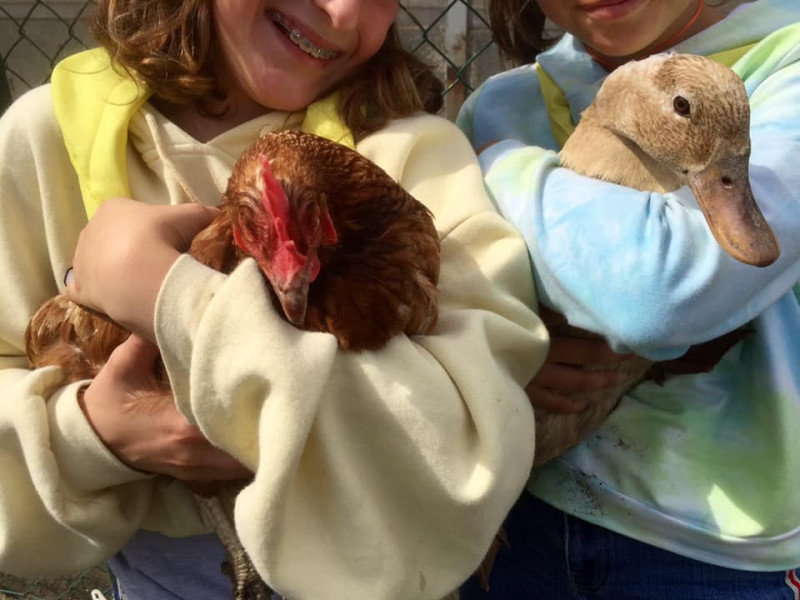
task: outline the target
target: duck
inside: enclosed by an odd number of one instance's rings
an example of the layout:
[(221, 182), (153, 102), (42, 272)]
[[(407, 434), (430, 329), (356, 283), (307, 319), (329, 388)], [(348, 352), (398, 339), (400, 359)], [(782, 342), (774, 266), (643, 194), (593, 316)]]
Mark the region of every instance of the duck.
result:
[[(749, 183), (750, 125), (749, 100), (743, 82), (733, 70), (704, 56), (666, 52), (626, 63), (610, 73), (559, 153), (560, 164), (577, 173), (643, 191), (667, 193), (688, 185), (721, 249), (737, 260), (759, 268), (772, 264), (780, 255), (780, 244), (756, 203)], [(662, 383), (666, 370), (646, 358), (634, 355), (624, 359), (615, 367), (629, 375), (623, 383), (607, 390), (576, 394), (573, 399), (587, 402), (582, 412), (565, 414), (535, 410), (537, 436), (534, 467), (544, 464), (586, 439), (606, 419), (624, 394), (648, 377)], [(685, 361), (680, 372), (710, 371), (726, 351), (747, 334), (742, 330), (692, 348), (692, 361)], [(560, 322), (547, 325), (551, 334), (595, 338), (600, 335)]]
[(584, 112), (572, 136), (568, 138), (560, 153), (561, 165), (582, 174), (644, 191), (667, 193), (688, 185), (696, 199), (716, 240), (726, 252), (739, 261), (761, 267), (771, 265), (780, 255), (779, 243), (758, 207), (749, 184), (750, 123), (749, 100), (743, 82), (733, 70), (706, 57), (688, 54), (657, 54), (642, 60), (629, 62), (614, 71), (606, 78), (593, 102)]

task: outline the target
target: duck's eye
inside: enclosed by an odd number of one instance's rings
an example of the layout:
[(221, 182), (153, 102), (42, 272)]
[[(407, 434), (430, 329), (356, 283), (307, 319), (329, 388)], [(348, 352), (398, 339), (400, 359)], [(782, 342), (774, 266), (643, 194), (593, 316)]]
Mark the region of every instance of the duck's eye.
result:
[(675, 112), (679, 115), (683, 117), (689, 117), (691, 113), (691, 106), (688, 100), (681, 96), (676, 96), (673, 101), (673, 105)]

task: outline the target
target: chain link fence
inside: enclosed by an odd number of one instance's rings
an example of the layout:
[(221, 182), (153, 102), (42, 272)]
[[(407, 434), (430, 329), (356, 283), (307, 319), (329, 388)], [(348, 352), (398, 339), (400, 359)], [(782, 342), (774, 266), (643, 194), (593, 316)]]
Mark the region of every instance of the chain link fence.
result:
[[(398, 21), (405, 45), (435, 68), (441, 79), (446, 82), (444, 116), (453, 120), (466, 96), (484, 79), (501, 68), (500, 56), (492, 43), (485, 12), (485, 0), (403, 0), (400, 5)], [(0, 114), (16, 98), (32, 88), (47, 82), (54, 65), (63, 58), (92, 45), (87, 22), (93, 4), (92, 0), (0, 0)], [(0, 573), (0, 600), (88, 600), (92, 589), (99, 589), (110, 599), (110, 577), (105, 566), (99, 566), (68, 578), (25, 580)]]

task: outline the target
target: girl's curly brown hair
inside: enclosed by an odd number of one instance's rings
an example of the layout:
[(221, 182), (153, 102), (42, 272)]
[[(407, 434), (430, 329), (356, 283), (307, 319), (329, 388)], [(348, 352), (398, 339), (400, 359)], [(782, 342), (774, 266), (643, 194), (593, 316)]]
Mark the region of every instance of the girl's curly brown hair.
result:
[[(215, 41), (211, 0), (98, 0), (93, 19), (93, 33), (99, 44), (107, 50), (115, 66), (132, 72), (158, 97), (169, 102), (180, 104), (194, 103), (207, 114), (224, 114), (224, 95), (220, 89), (211, 66), (211, 56)], [(339, 86), (340, 113), (357, 140), (379, 129), (392, 119), (407, 116), (420, 111), (435, 113), (441, 108), (443, 86), (429, 67), (401, 46), (397, 27), (393, 24), (381, 49), (353, 76)]]

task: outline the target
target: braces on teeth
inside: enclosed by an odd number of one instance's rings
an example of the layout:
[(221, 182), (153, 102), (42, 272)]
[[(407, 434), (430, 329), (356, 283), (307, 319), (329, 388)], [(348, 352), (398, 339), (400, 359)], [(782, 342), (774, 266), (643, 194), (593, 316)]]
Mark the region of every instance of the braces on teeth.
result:
[(289, 37), (291, 41), (305, 52), (317, 58), (324, 59), (331, 59), (339, 54), (335, 51), (322, 49), (314, 45), (311, 41), (304, 37), (298, 29), (292, 29), (289, 33)]
[(303, 51), (312, 56), (319, 59), (329, 60), (337, 57), (339, 52), (332, 50), (326, 50), (318, 47), (301, 33), (297, 28), (290, 28), (279, 13), (274, 12), (270, 13), (274, 21), (280, 25), (287, 33), (290, 40)]

